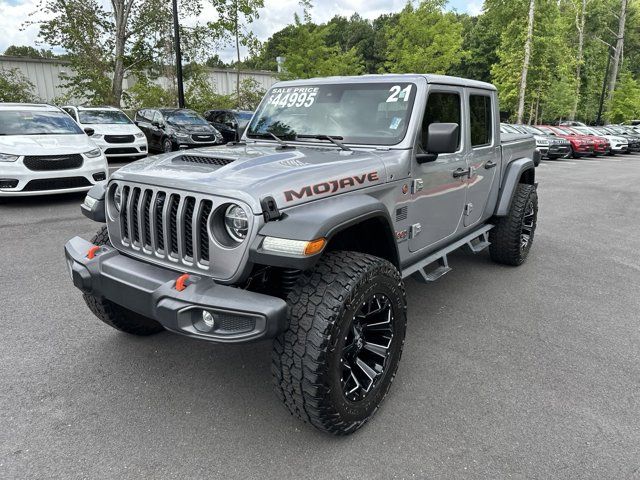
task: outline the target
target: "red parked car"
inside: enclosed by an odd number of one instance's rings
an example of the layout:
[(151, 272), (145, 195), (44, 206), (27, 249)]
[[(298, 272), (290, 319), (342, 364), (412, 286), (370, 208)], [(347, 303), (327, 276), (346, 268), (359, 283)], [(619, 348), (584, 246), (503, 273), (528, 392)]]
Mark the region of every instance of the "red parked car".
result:
[(611, 145), (609, 140), (605, 137), (594, 135), (588, 135), (575, 129), (574, 127), (564, 126), (558, 128), (569, 132), (572, 134), (579, 136), (587, 136), (593, 139), (595, 143), (594, 149), (594, 153), (596, 156), (603, 155), (609, 155), (611, 152)]
[(550, 134), (566, 139), (571, 143), (572, 157), (574, 158), (578, 158), (586, 156), (591, 156), (595, 154), (596, 146), (595, 137), (584, 135), (576, 135), (572, 132), (563, 130), (567, 127), (562, 127), (543, 125), (539, 125), (538, 128)]

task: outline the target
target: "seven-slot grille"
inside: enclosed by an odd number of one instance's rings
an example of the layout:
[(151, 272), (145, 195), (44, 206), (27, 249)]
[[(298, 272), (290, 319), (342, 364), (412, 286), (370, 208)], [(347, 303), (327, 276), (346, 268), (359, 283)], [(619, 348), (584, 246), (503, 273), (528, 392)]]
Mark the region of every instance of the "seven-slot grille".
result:
[(80, 168), (83, 164), (83, 157), (79, 154), (70, 154), (66, 155), (44, 156), (25, 156), (23, 161), (25, 166), (29, 169), (35, 171), (62, 170)]
[(130, 143), (134, 142), (134, 135), (105, 135), (104, 138), (106, 143)]
[(208, 221), (212, 211), (213, 204), (211, 200), (199, 199), (189, 195), (172, 192), (157, 191), (149, 188), (134, 186), (124, 186), (122, 193), (122, 208), (120, 217), (121, 241), (135, 250), (139, 250), (149, 254), (155, 254), (175, 261), (180, 260), (188, 265), (208, 264), (210, 260)]

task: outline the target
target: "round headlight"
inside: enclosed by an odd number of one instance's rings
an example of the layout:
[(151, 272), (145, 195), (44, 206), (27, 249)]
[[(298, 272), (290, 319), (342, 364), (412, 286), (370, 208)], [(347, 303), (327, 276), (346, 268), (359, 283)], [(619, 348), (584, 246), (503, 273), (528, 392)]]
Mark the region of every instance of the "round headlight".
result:
[(113, 201), (117, 212), (121, 212), (120, 211), (122, 204), (122, 187), (118, 184), (113, 195)]
[(247, 236), (249, 225), (247, 215), (243, 208), (237, 205), (233, 204), (226, 209), (224, 222), (225, 221), (225, 229), (232, 239), (238, 242), (242, 242)]

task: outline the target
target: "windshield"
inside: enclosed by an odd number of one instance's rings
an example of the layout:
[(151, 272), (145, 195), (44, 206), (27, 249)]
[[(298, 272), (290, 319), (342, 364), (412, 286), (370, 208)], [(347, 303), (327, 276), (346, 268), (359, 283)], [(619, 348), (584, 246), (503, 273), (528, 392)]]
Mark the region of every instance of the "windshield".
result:
[(541, 130), (533, 126), (527, 125), (523, 125), (523, 128), (529, 133), (536, 135), (548, 135), (548, 133)]
[(566, 135), (576, 135), (576, 132), (573, 131), (565, 127), (554, 127), (558, 129), (557, 130)]
[(248, 137), (267, 137), (272, 133), (285, 139), (295, 140), (297, 135), (312, 136), (326, 135), (340, 139), (347, 143), (379, 145), (395, 145), (404, 138), (410, 118), (417, 88), (414, 83), (365, 83), (343, 84), (310, 85), (272, 88), (254, 116), (247, 133)]
[(132, 124), (131, 120), (121, 111), (102, 110), (79, 110), (79, 122), (83, 124)]
[(168, 123), (180, 125), (208, 125), (207, 121), (195, 112), (191, 111), (175, 111), (177, 112), (164, 113), (165, 116)]
[(507, 133), (514, 134), (519, 132), (512, 126), (507, 124), (501, 124), (500, 129), (502, 134), (503, 133)]
[(0, 135), (43, 135), (66, 134), (84, 134), (83, 130), (78, 126), (70, 116), (63, 112), (59, 111), (28, 111), (11, 110), (7, 111), (0, 111)]
[(599, 132), (595, 131), (595, 130), (588, 127), (583, 127), (577, 126), (579, 127), (573, 127), (573, 129), (580, 133), (588, 135), (599, 135)]

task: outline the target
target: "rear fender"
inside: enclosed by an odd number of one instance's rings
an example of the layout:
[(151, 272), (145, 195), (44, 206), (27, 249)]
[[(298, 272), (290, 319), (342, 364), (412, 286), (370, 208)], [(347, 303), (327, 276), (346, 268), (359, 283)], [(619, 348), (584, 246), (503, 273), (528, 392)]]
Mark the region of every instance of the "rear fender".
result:
[(535, 170), (534, 161), (529, 158), (521, 158), (511, 162), (507, 167), (503, 179), (501, 187), (500, 194), (494, 215), (499, 217), (507, 215), (509, 211), (514, 194), (519, 183), (535, 185)]

